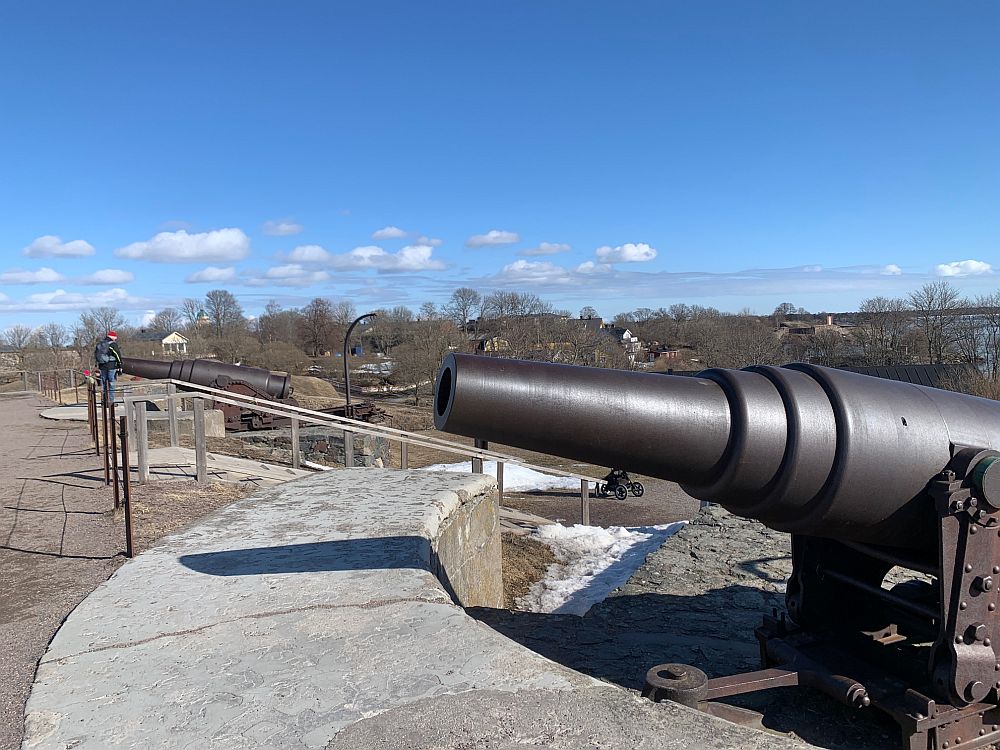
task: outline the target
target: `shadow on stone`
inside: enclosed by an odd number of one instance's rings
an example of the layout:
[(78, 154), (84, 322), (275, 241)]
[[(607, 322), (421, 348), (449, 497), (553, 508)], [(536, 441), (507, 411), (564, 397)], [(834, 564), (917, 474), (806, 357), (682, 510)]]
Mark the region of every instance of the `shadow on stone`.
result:
[[(627, 596), (613, 596), (591, 609), (586, 616), (533, 613), (470, 607), (468, 613), (511, 639), (544, 656), (577, 671), (639, 692), (648, 669), (669, 661), (697, 666), (713, 678), (760, 669), (759, 651), (753, 630), (773, 607), (783, 607), (782, 595), (747, 586), (729, 585), (691, 596), (649, 593)], [(850, 710), (824, 695), (807, 688), (782, 688), (729, 699), (725, 702), (762, 712), (764, 726), (780, 733), (792, 733), (813, 745), (838, 750), (900, 747), (897, 725), (879, 712)]]
[(382, 538), (365, 538), (229, 550), (180, 556), (179, 560), (185, 567), (200, 573), (217, 576), (230, 576), (405, 568), (428, 570), (431, 556), (430, 541), (424, 538), (413, 536), (391, 536)]

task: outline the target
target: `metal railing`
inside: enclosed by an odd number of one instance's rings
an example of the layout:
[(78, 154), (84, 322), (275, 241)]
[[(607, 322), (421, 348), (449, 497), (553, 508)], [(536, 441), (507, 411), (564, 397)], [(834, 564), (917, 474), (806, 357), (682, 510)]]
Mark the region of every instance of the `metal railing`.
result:
[(304, 424), (334, 427), (344, 432), (345, 467), (354, 466), (353, 438), (356, 434), (380, 437), (399, 444), (400, 466), (408, 469), (408, 447), (414, 446), (470, 458), (472, 473), (482, 473), (484, 460), (496, 461), (498, 489), (502, 500), (504, 466), (516, 465), (551, 475), (576, 479), (580, 482), (581, 516), (586, 525), (590, 520), (589, 498), (591, 485), (601, 481), (591, 476), (556, 468), (539, 466), (523, 458), (489, 449), (488, 443), (478, 441), (472, 446), (433, 436), (424, 435), (383, 425), (369, 423), (297, 406), (288, 405), (178, 380), (161, 381), (142, 381), (141, 386), (123, 398), (131, 433), (135, 438), (140, 482), (148, 481), (148, 467), (143, 468), (143, 455), (148, 456), (148, 435), (145, 402), (151, 398), (166, 401), (171, 447), (179, 444), (176, 407), (178, 399), (192, 399), (197, 476), (204, 475), (204, 459), (198, 458), (205, 454), (204, 414), (203, 400), (233, 405), (290, 420), (292, 437), (291, 463), (294, 469), (304, 466), (298, 435), (300, 426)]
[(55, 368), (43, 370), (10, 370), (0, 371), (0, 378), (16, 381), (20, 379), (23, 392), (30, 392), (35, 391), (46, 397), (60, 404), (64, 403), (63, 391), (72, 389), (74, 393), (75, 403), (80, 403), (80, 390), (87, 380), (83, 372), (74, 368)]

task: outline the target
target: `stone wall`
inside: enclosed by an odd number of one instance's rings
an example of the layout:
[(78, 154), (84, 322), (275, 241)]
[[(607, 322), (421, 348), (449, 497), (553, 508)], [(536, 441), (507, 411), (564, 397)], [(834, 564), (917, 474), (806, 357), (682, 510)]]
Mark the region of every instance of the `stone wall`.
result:
[[(341, 430), (317, 426), (301, 428), (299, 438), (301, 460), (327, 465), (345, 465), (345, 454), (343, 434)], [(240, 432), (229, 435), (245, 444), (264, 450), (256, 456), (265, 461), (270, 459), (278, 463), (291, 464), (291, 428), (282, 429)], [(390, 443), (385, 437), (355, 434), (354, 439), (354, 465), (360, 467), (381, 467), (389, 465)]]
[(496, 492), (485, 495), (465, 496), (459, 506), (444, 520), (432, 541), (431, 570), (456, 602), (464, 607), (489, 607), (498, 608), (503, 606), (503, 588), (501, 570), (501, 535)]

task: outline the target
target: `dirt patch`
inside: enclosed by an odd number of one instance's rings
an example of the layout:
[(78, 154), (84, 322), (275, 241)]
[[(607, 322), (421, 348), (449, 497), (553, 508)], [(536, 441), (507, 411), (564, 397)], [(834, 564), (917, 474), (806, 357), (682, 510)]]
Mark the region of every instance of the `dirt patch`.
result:
[(159, 481), (141, 485), (132, 485), (133, 544), (135, 555), (153, 546), (164, 536), (181, 530), (214, 511), (252, 494), (257, 488), (233, 483), (217, 482), (204, 484), (188, 481)]
[(549, 565), (555, 562), (555, 556), (546, 544), (530, 537), (511, 533), (502, 533), (502, 573), (504, 592), (504, 607), (508, 609), (516, 609), (515, 601), (526, 594), (534, 583), (544, 577)]

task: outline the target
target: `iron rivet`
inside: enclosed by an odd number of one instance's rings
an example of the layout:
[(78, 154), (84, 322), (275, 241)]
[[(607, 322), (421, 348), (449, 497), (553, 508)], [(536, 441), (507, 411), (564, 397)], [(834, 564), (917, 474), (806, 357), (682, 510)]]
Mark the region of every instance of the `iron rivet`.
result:
[(974, 525), (972, 525), (971, 527), (970, 525), (969, 533), (972, 534), (976, 534), (978, 531), (978, 527)]
[(948, 750), (946, 749), (950, 747), (949, 742), (945, 741), (942, 745), (943, 750)]
[(994, 611), (996, 607), (995, 603), (990, 603), (988, 606), (988, 610), (992, 612), (993, 611)]
[(960, 603), (960, 609), (963, 610), (967, 608), (967, 603), (963, 601), (963, 602)]
[(960, 644), (961, 642), (962, 644), (963, 640), (962, 636), (956, 636), (955, 638), (955, 642)]
[(964, 568), (965, 572), (970, 572), (974, 569), (973, 568), (972, 564), (966, 564)]
[(991, 639), (989, 638), (985, 638), (984, 641), (984, 645), (986, 646), (990, 646), (991, 644)]
[(1000, 573), (1000, 566), (993, 566), (992, 571), (995, 575), (996, 574)]
[(985, 735), (986, 731), (985, 729), (980, 729), (979, 732), (979, 736), (981, 736)]

